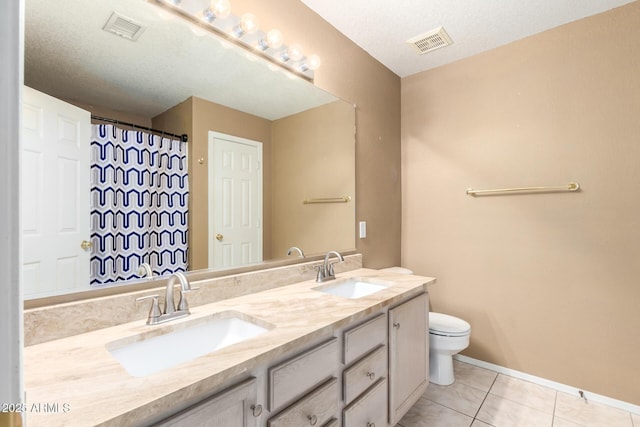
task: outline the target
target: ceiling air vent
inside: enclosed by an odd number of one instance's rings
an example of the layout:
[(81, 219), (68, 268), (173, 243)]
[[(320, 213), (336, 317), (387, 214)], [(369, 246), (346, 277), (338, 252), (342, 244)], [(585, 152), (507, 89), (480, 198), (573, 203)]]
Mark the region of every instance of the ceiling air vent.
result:
[(406, 41), (409, 44), (417, 50), (419, 54), (424, 54), (431, 51), (451, 45), (453, 42), (442, 26), (439, 28), (431, 31), (412, 38)]
[(103, 30), (107, 31), (129, 40), (133, 41), (137, 40), (146, 28), (132, 19), (119, 14), (117, 12), (113, 12), (111, 16), (103, 28)]

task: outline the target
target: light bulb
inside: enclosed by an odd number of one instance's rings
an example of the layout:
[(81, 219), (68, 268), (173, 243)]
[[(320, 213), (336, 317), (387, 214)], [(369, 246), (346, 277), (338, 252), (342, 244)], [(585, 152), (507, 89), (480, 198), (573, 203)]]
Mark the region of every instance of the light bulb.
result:
[(272, 29), (262, 38), (257, 42), (257, 46), (260, 50), (265, 51), (269, 48), (276, 49), (282, 46), (283, 40), (282, 33), (276, 29)]
[(320, 57), (314, 54), (313, 54), (309, 56), (308, 61), (308, 65), (311, 70), (315, 70), (320, 67), (321, 63), (321, 61)]
[(282, 33), (278, 30), (276, 29), (272, 29), (267, 33), (266, 37), (266, 41), (267, 45), (271, 48), (276, 49), (282, 46), (283, 42), (283, 37)]
[(287, 53), (288, 59), (292, 60), (293, 61), (297, 61), (301, 60), (304, 56), (301, 46), (297, 44), (295, 44), (290, 46)]
[(231, 10), (230, 4), (228, 0), (212, 0), (210, 7), (214, 12), (219, 19), (224, 19), (230, 16)]
[(246, 34), (251, 34), (257, 31), (258, 29), (257, 21), (255, 15), (248, 13), (244, 13), (241, 18), (239, 25), (242, 31), (241, 35)]
[(231, 12), (230, 4), (228, 0), (212, 0), (209, 7), (203, 11), (203, 16), (206, 21), (210, 23), (217, 19), (224, 19), (228, 17)]

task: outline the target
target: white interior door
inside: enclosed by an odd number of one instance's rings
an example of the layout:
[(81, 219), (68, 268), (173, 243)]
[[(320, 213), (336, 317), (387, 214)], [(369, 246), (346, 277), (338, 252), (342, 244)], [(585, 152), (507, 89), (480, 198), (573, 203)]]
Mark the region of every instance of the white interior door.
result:
[(89, 112), (30, 88), (24, 86), (23, 95), (21, 178), (22, 187), (21, 202), (23, 257), (23, 281), (25, 298), (49, 296), (88, 288), (90, 269), (90, 229), (89, 196), (91, 117)]
[(209, 131), (209, 140), (209, 268), (232, 268), (262, 261), (262, 143)]

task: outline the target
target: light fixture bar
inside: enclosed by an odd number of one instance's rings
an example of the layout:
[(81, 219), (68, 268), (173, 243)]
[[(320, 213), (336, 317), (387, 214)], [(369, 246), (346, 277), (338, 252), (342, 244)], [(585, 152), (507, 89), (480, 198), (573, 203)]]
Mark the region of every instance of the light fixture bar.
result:
[[(180, 2), (176, 3), (171, 0), (146, 0), (149, 2), (167, 11), (184, 19), (194, 25), (208, 31), (218, 37), (237, 46), (254, 55), (264, 59), (273, 64), (276, 65), (284, 70), (313, 83), (314, 79), (314, 70), (303, 66), (299, 67), (291, 66), (289, 61), (283, 62), (280, 58), (281, 51), (273, 52), (274, 56), (269, 53), (267, 49), (263, 50), (245, 42), (232, 32), (227, 32), (207, 22), (195, 15), (180, 7)], [(288, 46), (283, 46), (285, 52)]]

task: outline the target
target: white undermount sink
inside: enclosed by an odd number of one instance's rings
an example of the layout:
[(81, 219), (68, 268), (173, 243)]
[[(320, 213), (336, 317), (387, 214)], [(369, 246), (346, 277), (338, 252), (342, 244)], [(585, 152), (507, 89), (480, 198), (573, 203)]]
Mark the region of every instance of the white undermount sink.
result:
[(126, 338), (107, 344), (107, 348), (113, 357), (117, 359), (130, 375), (137, 377), (141, 377), (155, 373), (257, 336), (271, 328), (264, 323), (235, 312), (218, 313), (209, 319), (197, 319), (190, 323), (184, 323), (173, 325), (168, 324), (169, 332), (160, 335), (154, 334), (152, 330), (140, 336)]
[(351, 299), (355, 299), (370, 295), (387, 288), (391, 285), (357, 278), (351, 278), (349, 279), (312, 288), (314, 290), (328, 294)]

